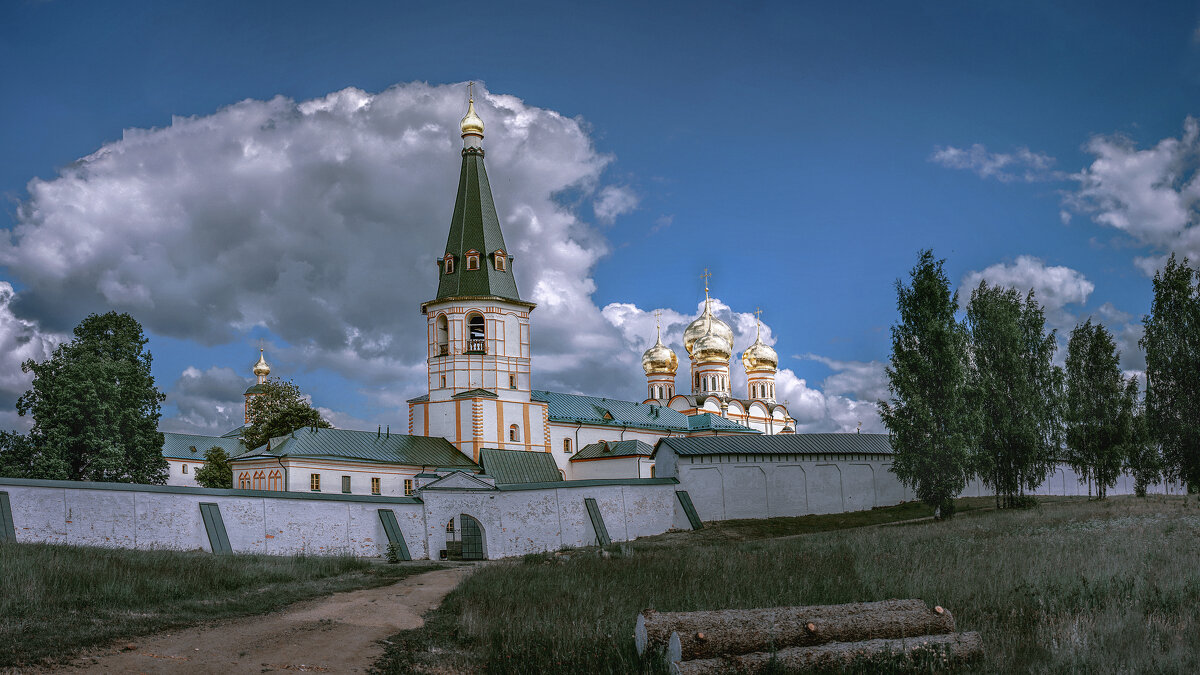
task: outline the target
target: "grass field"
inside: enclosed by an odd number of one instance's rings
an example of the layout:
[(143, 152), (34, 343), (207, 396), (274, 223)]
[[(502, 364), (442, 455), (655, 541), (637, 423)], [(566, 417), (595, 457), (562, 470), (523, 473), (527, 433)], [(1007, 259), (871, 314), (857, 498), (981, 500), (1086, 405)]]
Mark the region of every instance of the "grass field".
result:
[(434, 567), (382, 565), (348, 557), (215, 556), (199, 552), (141, 551), (35, 544), (0, 544), (0, 669), (42, 660), (67, 658), (82, 649), (122, 639), (207, 620), (270, 612), (295, 601), (341, 591), (382, 585)]
[[(1195, 497), (1115, 497), (1103, 502), (1065, 498), (1020, 511), (967, 510), (948, 523), (923, 522), (827, 531), (780, 539), (737, 540), (710, 532), (740, 527), (726, 524), (687, 537), (619, 545), (610, 559), (578, 552), (563, 564), (546, 555), (486, 566), (471, 576), (430, 615), (424, 628), (398, 635), (377, 668), (384, 672), (436, 672), (438, 668), (507, 673), (534, 672), (656, 672), (662, 664), (639, 664), (630, 639), (635, 613), (648, 606), (665, 611), (834, 603), (915, 597), (950, 608), (961, 630), (980, 630), (988, 656), (969, 668), (975, 672), (1199, 672), (1200, 666), (1200, 504)], [(811, 532), (846, 515), (805, 520)], [(792, 534), (798, 523), (756, 526)], [(883, 510), (863, 518), (887, 520)]]

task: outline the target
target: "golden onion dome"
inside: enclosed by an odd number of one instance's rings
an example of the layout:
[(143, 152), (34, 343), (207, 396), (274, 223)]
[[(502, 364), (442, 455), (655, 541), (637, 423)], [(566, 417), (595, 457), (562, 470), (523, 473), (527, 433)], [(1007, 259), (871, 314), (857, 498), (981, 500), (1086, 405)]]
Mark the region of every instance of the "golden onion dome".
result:
[(644, 352), (642, 359), (642, 365), (646, 375), (659, 374), (675, 375), (678, 365), (678, 360), (674, 351), (663, 344), (660, 337), (654, 345)]
[(469, 102), (468, 110), (466, 114), (462, 119), (460, 125), (462, 135), (474, 134), (482, 137), (484, 132), (484, 124), (482, 120), (476, 113), (473, 104), (473, 97)]
[(731, 342), (713, 332), (709, 331), (695, 341), (692, 346), (691, 354), (693, 361), (700, 363), (709, 362), (729, 362), (733, 352)]
[(702, 337), (709, 333), (724, 340), (727, 345), (727, 350), (730, 356), (733, 352), (733, 334), (731, 328), (724, 322), (712, 314), (706, 299), (705, 307), (701, 315), (687, 326), (684, 332), (683, 339), (685, 348), (690, 356), (695, 360), (695, 343)]
[(253, 368), (253, 374), (257, 376), (264, 377), (268, 376), (270, 373), (270, 367), (266, 361), (263, 353), (263, 349), (260, 348), (260, 358)]
[(765, 369), (776, 370), (778, 366), (778, 357), (776, 351), (771, 347), (762, 342), (760, 336), (751, 346), (746, 349), (742, 356), (743, 365), (746, 371), (760, 370)]

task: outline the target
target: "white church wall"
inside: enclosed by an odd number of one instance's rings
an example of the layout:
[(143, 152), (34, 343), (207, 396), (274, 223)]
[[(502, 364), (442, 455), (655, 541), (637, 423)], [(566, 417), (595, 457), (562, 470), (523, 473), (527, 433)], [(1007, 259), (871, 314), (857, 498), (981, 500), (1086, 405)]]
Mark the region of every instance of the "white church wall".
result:
[(182, 486), (199, 487), (194, 477), (196, 471), (203, 466), (203, 460), (197, 461), (192, 461), (180, 460), (168, 458), (168, 474), (166, 484), (172, 486)]
[[(578, 426), (572, 424), (558, 423), (550, 421), (550, 450), (559, 468), (565, 472), (568, 477), (573, 477), (570, 459), (585, 446), (602, 441), (640, 440), (653, 446), (659, 439), (667, 436), (667, 432), (618, 427)], [(563, 439), (570, 439), (572, 452), (568, 453), (563, 451)], [(632, 477), (639, 474), (630, 473), (619, 477)]]
[(350, 554), (360, 556), (380, 556), (386, 551), (387, 541), (377, 510), (390, 508), (395, 514), (413, 558), (426, 558), (423, 511), (420, 502), (392, 498), (311, 496), (181, 487), (0, 479), (0, 491), (8, 492), (18, 541), (145, 549), (211, 550), (199, 506), (202, 502), (218, 504), (232, 550), (237, 553), (284, 554)]

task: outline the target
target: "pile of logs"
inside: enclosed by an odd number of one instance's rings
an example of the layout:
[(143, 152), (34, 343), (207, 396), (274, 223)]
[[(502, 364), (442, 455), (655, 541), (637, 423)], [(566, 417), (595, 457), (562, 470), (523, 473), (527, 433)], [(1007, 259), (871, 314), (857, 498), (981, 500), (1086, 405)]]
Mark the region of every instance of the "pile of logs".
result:
[(773, 663), (787, 670), (835, 669), (873, 658), (914, 660), (928, 653), (947, 660), (947, 666), (982, 655), (982, 643), (978, 632), (956, 633), (952, 614), (941, 607), (929, 608), (922, 600), (890, 600), (877, 602), (757, 609), (685, 612), (642, 611), (636, 618), (634, 637), (639, 655), (664, 651), (673, 675), (703, 675), (719, 673), (756, 673)]

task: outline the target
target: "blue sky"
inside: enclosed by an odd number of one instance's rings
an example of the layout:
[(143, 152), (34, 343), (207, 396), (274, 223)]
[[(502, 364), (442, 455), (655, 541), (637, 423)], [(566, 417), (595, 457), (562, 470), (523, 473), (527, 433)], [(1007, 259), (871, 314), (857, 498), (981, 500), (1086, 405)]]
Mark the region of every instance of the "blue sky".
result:
[[(678, 314), (677, 331), (702, 298), (701, 271), (711, 268), (714, 295), (742, 319), (758, 306), (792, 379), (782, 388), (811, 430), (852, 428), (878, 394), (895, 310), (894, 281), (909, 270), (920, 248), (933, 247), (955, 282), (983, 278), (1040, 290), (1053, 323), (1064, 329), (1089, 314), (1106, 322), (1124, 341), (1126, 370), (1136, 371), (1137, 318), (1148, 309), (1154, 261), (1172, 250), (1194, 254), (1196, 140), (1186, 132), (1200, 80), (1197, 3), (862, 3), (648, 3), (568, 5), (564, 3), (355, 3), (348, 9), (321, 3), (100, 3), (8, 0), (0, 9), (1, 162), (0, 279), (14, 287), (0, 316), (0, 339), (13, 354), (36, 357), (89, 311), (128, 310), (149, 326), (157, 379), (171, 397), (164, 412), (178, 428), (214, 429), (236, 416), (237, 390), (261, 340), (270, 346), (277, 373), (292, 378), (347, 425), (404, 422), (406, 398), (422, 385), (420, 363), (398, 345), (422, 330), (420, 278), (392, 277), (383, 263), (371, 266), (376, 311), (333, 311), (355, 284), (330, 285), (306, 326), (280, 309), (258, 323), (250, 307), (304, 307), (307, 295), (247, 294), (244, 257), (201, 246), (193, 251), (127, 244), (129, 260), (171, 258), (150, 280), (106, 274), (115, 259), (78, 252), (82, 241), (101, 249), (122, 212), (159, 200), (186, 212), (176, 227), (201, 228), (248, 217), (237, 209), (280, 208), (271, 237), (287, 237), (286, 207), (239, 199), (199, 216), (175, 185), (157, 187), (129, 164), (135, 154), (143, 167), (172, 157), (205, 168), (179, 181), (217, 181), (230, 166), (208, 154), (223, 124), (242, 124), (228, 106), (282, 97), (296, 106), (351, 87), (371, 95), (391, 90), (398, 98), (427, 82), (445, 110), (454, 85), (474, 78), (491, 94), (521, 101), (492, 115), (528, 113), (545, 127), (541, 142), (512, 145), (527, 156), (505, 159), (503, 131), (485, 140), (493, 186), (508, 236), (526, 242), (516, 265), (541, 266), (531, 214), (562, 219), (558, 235), (542, 235), (554, 261), (518, 280), (573, 307), (545, 302), (532, 318), (549, 346), (535, 366), (535, 385), (632, 398), (645, 391), (635, 357), (653, 338), (647, 312), (660, 307)], [(355, 217), (397, 234), (396, 247), (422, 243), (421, 260), (438, 254), (452, 203), (458, 154), (445, 151), (424, 221), (411, 224), (401, 216), (409, 201), (388, 201), (398, 218), (342, 211), (322, 249), (311, 278), (352, 278), (355, 255), (372, 244)], [(88, 205), (105, 217), (83, 215), (59, 173), (104, 147), (113, 151), (74, 180), (87, 182)], [(8, 404), (27, 384), (12, 357), (0, 364), (0, 426), (20, 426)], [(215, 268), (232, 286), (200, 306), (170, 311), (192, 282), (211, 290)], [(191, 116), (214, 137), (197, 144), (161, 131)], [(76, 251), (64, 271), (37, 255), (48, 247)], [(119, 237), (159, 241), (153, 218)], [(365, 176), (366, 203), (391, 188)], [(126, 129), (153, 136), (133, 152)], [(389, 141), (386, 124), (365, 151)], [(357, 145), (327, 135), (325, 148)], [(419, 115), (401, 101), (395, 116)], [(80, 288), (108, 288), (93, 300)], [(572, 290), (555, 297), (554, 278)], [(122, 202), (136, 183), (140, 200)]]

